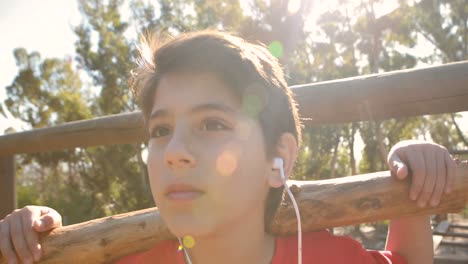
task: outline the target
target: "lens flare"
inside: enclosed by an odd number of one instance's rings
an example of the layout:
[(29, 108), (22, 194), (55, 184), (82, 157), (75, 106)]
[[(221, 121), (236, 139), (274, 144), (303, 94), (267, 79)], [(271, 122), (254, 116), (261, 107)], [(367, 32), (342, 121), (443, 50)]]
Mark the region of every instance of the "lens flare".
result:
[(268, 93), (263, 85), (256, 83), (250, 83), (246, 88), (242, 96), (241, 108), (242, 112), (248, 116), (253, 119), (257, 119), (259, 114), (262, 112), (266, 105), (268, 100)]
[(242, 104), (242, 109), (244, 113), (245, 113), (252, 118), (256, 118), (261, 111), (263, 107), (261, 98), (257, 95), (253, 94), (248, 94), (244, 96)]
[(277, 58), (280, 58), (282, 56), (283, 52), (283, 45), (278, 41), (273, 41), (268, 45), (268, 49), (273, 56)]
[(231, 176), (234, 172), (236, 169), (238, 165), (238, 160), (239, 156), (231, 149), (226, 149), (219, 155), (216, 161), (216, 166), (218, 173), (222, 176)]
[(288, 12), (290, 15), (294, 15), (295, 14), (300, 10), (301, 6), (301, 0), (289, 0), (288, 5)]
[(194, 247), (195, 245), (195, 240), (192, 236), (188, 235), (183, 237), (182, 242), (185, 248), (189, 248), (189, 249)]

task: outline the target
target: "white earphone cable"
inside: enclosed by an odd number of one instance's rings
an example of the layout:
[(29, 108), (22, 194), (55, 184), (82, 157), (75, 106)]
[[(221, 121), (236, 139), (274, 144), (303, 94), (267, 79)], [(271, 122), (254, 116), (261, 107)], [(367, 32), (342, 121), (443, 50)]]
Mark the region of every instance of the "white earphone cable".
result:
[(301, 222), (298, 205), (297, 204), (292, 193), (289, 188), (289, 187), (286, 183), (286, 178), (285, 180), (283, 165), (281, 160), (279, 168), (284, 187), (285, 187), (292, 201), (295, 211), (297, 219), (298, 229), (298, 264), (302, 264), (302, 235)]
[(184, 253), (186, 261), (187, 259), (187, 264), (192, 264), (192, 263), (187, 251), (186, 250), (185, 245), (182, 243), (180, 238), (178, 238), (178, 239), (180, 246), (182, 246)]

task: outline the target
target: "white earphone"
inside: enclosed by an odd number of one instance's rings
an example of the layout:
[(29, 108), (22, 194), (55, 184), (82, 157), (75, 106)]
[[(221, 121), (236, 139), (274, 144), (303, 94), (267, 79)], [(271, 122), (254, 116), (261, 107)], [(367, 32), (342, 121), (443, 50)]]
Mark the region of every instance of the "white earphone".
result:
[(280, 175), (283, 182), (283, 184), (287, 191), (293, 204), (295, 211), (297, 220), (298, 228), (298, 264), (302, 264), (302, 235), (301, 222), (298, 205), (297, 204), (292, 193), (289, 188), (289, 187), (286, 183), (286, 179), (284, 174), (284, 170), (283, 159), (275, 156), (274, 160), (273, 169), (277, 169), (280, 171)]

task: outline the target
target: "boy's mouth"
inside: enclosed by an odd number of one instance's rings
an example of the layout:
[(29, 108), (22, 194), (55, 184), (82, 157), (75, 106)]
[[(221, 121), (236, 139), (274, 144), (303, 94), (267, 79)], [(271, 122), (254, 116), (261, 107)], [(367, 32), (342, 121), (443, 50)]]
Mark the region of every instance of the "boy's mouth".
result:
[(186, 201), (195, 199), (199, 197), (204, 194), (204, 192), (198, 188), (195, 187), (191, 185), (185, 184), (172, 184), (167, 187), (165, 193), (166, 197), (172, 200)]

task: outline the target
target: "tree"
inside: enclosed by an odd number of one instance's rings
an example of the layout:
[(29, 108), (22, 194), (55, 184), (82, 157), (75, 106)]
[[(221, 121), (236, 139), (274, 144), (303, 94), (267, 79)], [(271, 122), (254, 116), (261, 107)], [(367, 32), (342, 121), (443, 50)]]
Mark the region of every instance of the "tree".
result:
[[(88, 99), (87, 90), (69, 59), (41, 59), (40, 54), (36, 52), (28, 53), (24, 48), (19, 48), (13, 51), (19, 71), (17, 76), (7, 88), (7, 97), (5, 104), (14, 117), (20, 119), (34, 128), (39, 128), (72, 121), (91, 118), (92, 114), (87, 103)], [(80, 188), (81, 182), (73, 169), (73, 163), (84, 159), (79, 151), (71, 150), (64, 150), (59, 152), (29, 154), (20, 156), (18, 162), (23, 169), (18, 170), (17, 175), (28, 175), (28, 177), (19, 176), (18, 199), (20, 205), (26, 205), (23, 203), (45, 203), (56, 199), (61, 200), (72, 191), (82, 200), (85, 195)], [(79, 214), (83, 211), (76, 211), (75, 214)], [(54, 186), (53, 190), (48, 186)]]
[[(84, 21), (74, 29), (78, 37), (76, 44), (77, 60), (79, 66), (92, 78), (94, 86), (100, 89), (100, 94), (95, 100), (96, 104), (92, 108), (94, 115), (99, 116), (113, 114), (134, 110), (136, 106), (130, 98), (131, 93), (127, 86), (126, 78), (131, 68), (132, 56), (136, 51), (131, 48), (130, 42), (125, 35), (127, 31), (129, 24), (123, 20), (120, 14), (120, 9), (124, 2), (120, 0), (113, 0), (106, 3), (99, 1), (86, 1), (80, 0), (79, 5)], [(112, 214), (149, 207), (153, 204), (148, 186), (145, 166), (139, 158), (142, 149), (140, 144), (89, 148), (85, 150), (87, 158), (92, 166), (83, 166), (80, 173), (88, 190), (99, 198), (96, 202), (97, 206), (103, 214)]]

